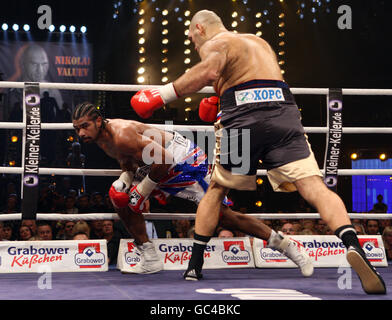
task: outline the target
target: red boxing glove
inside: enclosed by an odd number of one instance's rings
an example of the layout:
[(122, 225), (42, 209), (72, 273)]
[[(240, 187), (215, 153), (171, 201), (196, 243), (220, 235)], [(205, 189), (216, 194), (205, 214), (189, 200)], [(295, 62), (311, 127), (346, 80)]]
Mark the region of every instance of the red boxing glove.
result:
[(216, 95), (211, 97), (202, 99), (199, 106), (199, 115), (200, 119), (206, 122), (215, 122), (218, 111), (218, 105), (219, 99)]
[(143, 196), (137, 188), (137, 184), (136, 186), (132, 187), (129, 193), (129, 205), (130, 209), (136, 213), (142, 214), (144, 207), (144, 203), (146, 199), (147, 198)]
[(140, 117), (145, 119), (151, 117), (154, 111), (160, 108), (164, 105), (172, 101), (177, 100), (178, 96), (175, 90), (173, 83), (170, 83), (166, 85), (156, 89), (147, 89), (141, 90), (134, 95), (131, 99), (131, 105), (135, 111)]
[(114, 207), (117, 208), (123, 208), (127, 206), (129, 202), (129, 197), (128, 193), (119, 191), (117, 191), (115, 187), (112, 185), (109, 191), (109, 196)]

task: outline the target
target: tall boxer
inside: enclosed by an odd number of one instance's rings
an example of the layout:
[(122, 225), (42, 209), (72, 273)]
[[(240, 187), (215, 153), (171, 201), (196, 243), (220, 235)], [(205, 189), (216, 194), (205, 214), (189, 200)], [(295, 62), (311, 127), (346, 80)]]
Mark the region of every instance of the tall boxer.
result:
[[(221, 118), (215, 123), (217, 146), (216, 151), (217, 155), (211, 182), (206, 194), (198, 206), (195, 229), (195, 238), (199, 239), (195, 245), (205, 246), (213, 233), (218, 222), (221, 201), (230, 189), (247, 190), (256, 190), (255, 176), (258, 158), (262, 160), (268, 171), (268, 177), (275, 191), (291, 191), (298, 190), (302, 197), (317, 209), (321, 217), (342, 241), (347, 248), (347, 260), (359, 276), (365, 293), (386, 294), (385, 282), (368, 260), (359, 243), (356, 232), (351, 223), (344, 204), (338, 195), (327, 188), (323, 181), (317, 164), (301, 123), (298, 108), (287, 84), (284, 80), (274, 52), (269, 44), (261, 38), (251, 34), (241, 34), (227, 31), (221, 20), (213, 11), (203, 10), (195, 14), (190, 23), (188, 37), (194, 44), (202, 60), (173, 82), (162, 87), (154, 92), (150, 90), (141, 90), (131, 99), (131, 105), (140, 116), (147, 117), (163, 105), (183, 96), (197, 92), (207, 85), (213, 85), (216, 92), (220, 97)], [(248, 134), (246, 130), (250, 130), (250, 149), (247, 154), (250, 164), (248, 172), (238, 174), (236, 165), (230, 158), (237, 153), (241, 146), (232, 142), (233, 136), (221, 134), (225, 130), (237, 130), (239, 135)], [(202, 250), (198, 250), (191, 258), (185, 277), (190, 273), (198, 273), (202, 265)], [(230, 146), (229, 153), (223, 162), (220, 147), (225, 144)]]

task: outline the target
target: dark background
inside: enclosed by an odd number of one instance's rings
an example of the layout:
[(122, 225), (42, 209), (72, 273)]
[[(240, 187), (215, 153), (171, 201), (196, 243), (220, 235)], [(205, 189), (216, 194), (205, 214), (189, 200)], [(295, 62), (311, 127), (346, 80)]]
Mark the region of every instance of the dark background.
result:
[[(391, 7), (388, 1), (365, 0), (337, 1), (320, 0), (320, 7), (318, 1), (308, 0), (298, 1), (290, 0), (252, 1), (212, 0), (182, 1), (178, 0), (136, 1), (122, 1), (120, 8), (114, 8), (115, 1), (70, 0), (66, 1), (14, 1), (1, 1), (0, 8), (0, 24), (7, 21), (8, 25), (29, 23), (34, 41), (47, 41), (49, 31), (37, 29), (37, 10), (40, 5), (46, 4), (52, 7), (53, 23), (57, 28), (61, 25), (88, 26), (87, 39), (93, 45), (94, 83), (136, 84), (140, 56), (137, 31), (139, 16), (137, 10), (142, 7), (148, 9), (150, 18), (156, 7), (161, 9), (155, 12), (156, 21), (149, 24), (145, 54), (150, 72), (147, 84), (160, 84), (161, 52), (161, 10), (169, 9), (168, 77), (171, 82), (185, 70), (183, 62), (184, 21), (177, 23), (175, 18), (189, 8), (191, 14), (201, 9), (212, 9), (220, 16), (229, 30), (232, 19), (231, 13), (234, 9), (246, 18), (237, 31), (255, 33), (255, 12), (268, 10), (268, 14), (263, 18), (263, 37), (270, 42), (277, 53), (280, 49), (278, 33), (279, 13), (284, 12), (285, 31), (284, 61), (285, 78), (291, 87), (392, 88), (390, 53), (391, 30), (390, 21)], [(344, 96), (344, 126), (390, 126), (392, 118), (392, 106), (390, 97), (374, 96)], [(232, 196), (239, 207), (246, 206), (251, 211), (291, 210), (298, 197), (296, 193), (290, 195), (273, 193), (265, 178), (257, 193), (233, 192)], [(380, 151), (391, 154), (389, 137), (385, 135), (344, 135), (342, 142), (342, 158), (339, 168), (351, 168), (350, 152), (362, 150), (363, 157), (375, 158)], [(103, 106), (105, 116), (141, 120), (130, 108), (129, 99), (134, 93), (94, 92), (93, 100)], [(202, 95), (193, 95), (189, 107), (193, 110), (188, 114), (183, 113), (185, 102), (181, 100), (169, 106), (166, 111), (159, 112), (146, 122), (162, 123), (166, 120), (174, 120), (176, 124), (202, 124), (197, 115), (197, 107)], [(303, 126), (326, 126), (326, 96), (302, 96), (296, 97), (303, 119)], [(117, 163), (105, 155), (95, 146), (82, 145), (82, 151), (87, 157), (87, 168), (118, 168)], [(337, 25), (339, 16), (337, 12), (339, 5), (349, 5), (352, 10), (352, 30), (340, 30)], [(325, 134), (310, 134), (309, 138), (319, 164), (323, 168), (325, 144)], [(350, 211), (351, 205), (351, 177), (340, 176), (338, 191)], [(112, 179), (97, 177), (87, 177), (87, 191), (101, 189), (106, 192)], [(199, 60), (190, 45), (192, 66)], [(254, 207), (254, 202), (259, 199), (265, 204), (260, 208)], [(55, 33), (50, 41), (58, 41), (60, 35)], [(13, 32), (8, 31), (8, 39), (12, 41)], [(180, 8), (179, 13), (173, 13), (176, 7)], [(0, 29), (0, 42), (4, 35)], [(316, 13), (311, 12), (312, 7), (316, 7)], [(113, 13), (119, 16), (113, 20)], [(299, 13), (305, 14), (300, 20)], [(301, 3), (305, 3), (305, 8), (301, 8)], [(23, 40), (23, 30), (19, 37)]]

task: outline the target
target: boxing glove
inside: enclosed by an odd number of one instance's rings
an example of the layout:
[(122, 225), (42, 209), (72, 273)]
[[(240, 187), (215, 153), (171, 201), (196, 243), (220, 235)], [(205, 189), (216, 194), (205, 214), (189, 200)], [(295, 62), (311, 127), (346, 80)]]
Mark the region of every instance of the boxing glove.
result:
[(114, 207), (117, 208), (123, 208), (127, 206), (129, 202), (129, 196), (128, 192), (133, 179), (134, 174), (133, 173), (129, 171), (125, 171), (120, 175), (119, 179), (118, 179), (113, 182), (109, 191), (109, 196)]
[(199, 106), (199, 115), (200, 119), (206, 122), (215, 122), (218, 111), (218, 105), (219, 99), (216, 95), (211, 97), (202, 99)]
[(142, 214), (144, 207), (144, 203), (148, 198), (153, 190), (154, 190), (158, 183), (157, 183), (150, 179), (148, 175), (140, 182), (140, 183), (132, 187), (129, 193), (129, 203), (128, 205), (131, 210), (137, 213), (138, 213)]
[(175, 100), (179, 97), (176, 92), (173, 83), (170, 83), (166, 85), (159, 88), (153, 89), (144, 89), (137, 92), (131, 99), (131, 105), (135, 111), (140, 117), (145, 119), (151, 117), (154, 111), (160, 108), (164, 105), (170, 102)]

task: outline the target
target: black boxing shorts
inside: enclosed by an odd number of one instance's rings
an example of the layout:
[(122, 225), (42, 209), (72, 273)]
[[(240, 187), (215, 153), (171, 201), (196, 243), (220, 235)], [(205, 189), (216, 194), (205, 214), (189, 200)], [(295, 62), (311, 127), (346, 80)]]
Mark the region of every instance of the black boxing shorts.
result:
[(215, 126), (216, 145), (215, 152), (215, 162), (212, 180), (231, 189), (244, 190), (256, 190), (256, 173), (261, 159), (264, 168), (268, 170), (268, 177), (275, 191), (294, 191), (292, 182), (308, 176), (315, 175), (322, 176), (302, 126), (300, 113), (288, 85), (284, 81), (270, 80), (253, 80), (233, 87), (226, 90), (220, 97), (220, 111)]

